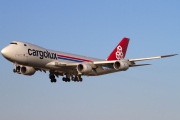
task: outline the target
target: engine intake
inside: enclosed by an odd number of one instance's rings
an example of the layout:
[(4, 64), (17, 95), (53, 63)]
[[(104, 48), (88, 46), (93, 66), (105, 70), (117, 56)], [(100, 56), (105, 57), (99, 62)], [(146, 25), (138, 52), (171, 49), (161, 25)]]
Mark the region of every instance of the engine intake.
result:
[(88, 64), (79, 64), (77, 67), (77, 71), (81, 73), (88, 73), (92, 71), (92, 67)]
[(113, 65), (114, 69), (117, 70), (125, 71), (130, 68), (129, 67), (129, 66), (126, 62), (122, 61), (116, 61)]
[(37, 71), (32, 67), (23, 66), (22, 68), (21, 66), (21, 73), (25, 75), (32, 75)]

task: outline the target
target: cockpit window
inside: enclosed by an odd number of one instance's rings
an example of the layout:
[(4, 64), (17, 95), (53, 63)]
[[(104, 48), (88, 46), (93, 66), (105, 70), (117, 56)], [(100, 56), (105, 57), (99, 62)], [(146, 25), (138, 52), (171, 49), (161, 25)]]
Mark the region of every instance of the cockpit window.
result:
[(9, 44), (13, 44), (17, 45), (17, 43), (13, 42)]

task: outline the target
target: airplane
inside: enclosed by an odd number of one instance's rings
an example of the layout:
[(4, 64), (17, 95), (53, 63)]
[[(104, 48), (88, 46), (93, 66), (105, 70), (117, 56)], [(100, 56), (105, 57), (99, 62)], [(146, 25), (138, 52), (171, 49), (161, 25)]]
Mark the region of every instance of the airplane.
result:
[(14, 67), (13, 72), (16, 73), (30, 76), (35, 74), (36, 71), (45, 71), (43, 72), (49, 71), (49, 77), (52, 83), (53, 83), (57, 82), (56, 77), (63, 76), (62, 79), (64, 82), (68, 82), (72, 81), (77, 82), (82, 82), (82, 76), (97, 76), (116, 72), (125, 71), (129, 69), (130, 67), (134, 67), (150, 65), (151, 64), (136, 64), (136, 62), (140, 61), (156, 59), (170, 57), (177, 55), (178, 54), (173, 54), (160, 56), (143, 58), (131, 59), (124, 59), (127, 51), (128, 45), (130, 39), (125, 37), (124, 37), (111, 53), (107, 58), (106, 60), (82, 56), (68, 53), (51, 50), (32, 44), (31, 43), (16, 41), (11, 42), (9, 45), (1, 50), (1, 55), (2, 53), (3, 57), (14, 64)]

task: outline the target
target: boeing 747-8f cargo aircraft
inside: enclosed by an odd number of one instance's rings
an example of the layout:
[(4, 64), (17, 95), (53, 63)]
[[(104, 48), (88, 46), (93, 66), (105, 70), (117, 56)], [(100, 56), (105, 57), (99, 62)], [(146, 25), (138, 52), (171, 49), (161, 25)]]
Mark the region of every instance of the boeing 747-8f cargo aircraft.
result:
[(16, 73), (26, 75), (32, 75), (37, 71), (45, 71), (43, 72), (49, 71), (49, 77), (51, 81), (52, 82), (56, 82), (56, 77), (63, 76), (62, 80), (66, 82), (74, 81), (81, 82), (82, 80), (82, 76), (95, 76), (107, 74), (121, 71), (125, 71), (132, 67), (150, 65), (148, 64), (135, 64), (135, 62), (140, 61), (156, 59), (169, 57), (177, 55), (178, 54), (175, 54), (160, 56), (144, 58), (130, 59), (124, 59), (126, 52), (128, 46), (129, 40), (128, 38), (123, 38), (121, 42), (119, 43), (106, 60), (99, 59), (82, 56), (68, 53), (55, 51), (47, 49), (44, 48), (36, 45), (24, 42), (14, 41), (12, 42), (6, 47), (1, 51), (2, 55), (8, 60), (13, 63), (15, 67), (13, 70)]

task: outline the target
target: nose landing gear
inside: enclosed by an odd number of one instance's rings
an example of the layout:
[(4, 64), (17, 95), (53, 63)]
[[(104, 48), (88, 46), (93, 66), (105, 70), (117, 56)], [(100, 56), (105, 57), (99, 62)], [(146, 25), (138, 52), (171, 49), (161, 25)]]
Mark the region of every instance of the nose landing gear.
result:
[(18, 73), (21, 74), (21, 69), (20, 71), (21, 67), (19, 66), (15, 66), (15, 68), (13, 70), (14, 73)]

